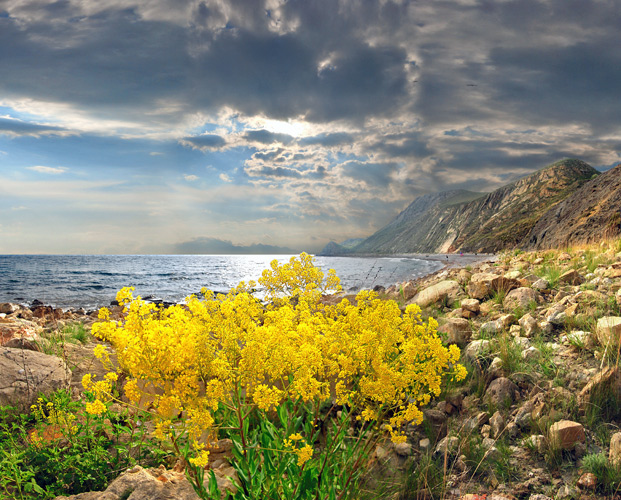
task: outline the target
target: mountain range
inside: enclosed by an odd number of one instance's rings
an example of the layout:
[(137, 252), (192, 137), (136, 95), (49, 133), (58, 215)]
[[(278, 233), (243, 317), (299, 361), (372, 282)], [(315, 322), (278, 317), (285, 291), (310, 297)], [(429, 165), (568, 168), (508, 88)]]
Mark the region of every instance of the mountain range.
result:
[(612, 237), (621, 233), (621, 165), (602, 173), (581, 160), (564, 159), (489, 193), (478, 193), (462, 190), (456, 190), (419, 196), (389, 224), (362, 241), (348, 240), (346, 245), (330, 242), (319, 255), (339, 255), (466, 252), (492, 253), (509, 248), (542, 249), (595, 241), (603, 237)]

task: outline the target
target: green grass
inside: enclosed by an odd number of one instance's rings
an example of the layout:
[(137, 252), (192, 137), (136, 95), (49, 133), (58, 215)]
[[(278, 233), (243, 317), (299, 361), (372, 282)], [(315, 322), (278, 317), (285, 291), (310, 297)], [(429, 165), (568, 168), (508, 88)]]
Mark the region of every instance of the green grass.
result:
[(597, 488), (599, 492), (609, 495), (614, 495), (619, 492), (621, 485), (621, 468), (610, 463), (607, 456), (603, 453), (585, 455), (582, 461), (582, 468), (587, 472), (594, 474), (597, 479)]

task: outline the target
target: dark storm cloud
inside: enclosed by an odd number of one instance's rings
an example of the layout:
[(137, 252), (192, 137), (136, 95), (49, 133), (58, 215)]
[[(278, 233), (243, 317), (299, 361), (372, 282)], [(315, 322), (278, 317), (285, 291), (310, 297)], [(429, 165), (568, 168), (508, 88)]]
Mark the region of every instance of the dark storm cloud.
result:
[(317, 145), (327, 147), (338, 146), (346, 144), (351, 144), (354, 142), (354, 138), (350, 133), (339, 132), (341, 133), (322, 134), (315, 136), (308, 137), (300, 139), (299, 143), (304, 146), (309, 145)]
[(0, 134), (5, 134), (19, 136), (26, 135), (35, 136), (53, 134), (62, 134), (68, 132), (67, 130), (60, 127), (36, 124), (19, 120), (0, 117)]
[(210, 149), (218, 149), (224, 147), (226, 143), (225, 139), (218, 135), (212, 134), (207, 134), (198, 136), (190, 137), (186, 137), (181, 140), (182, 143), (201, 150)]
[(621, 101), (619, 97), (619, 83), (621, 79), (621, 52), (611, 39), (602, 38), (588, 42), (583, 42), (561, 47), (545, 47), (536, 51), (519, 48), (494, 48), (490, 54), (491, 63), (503, 70), (495, 87), (495, 99), (504, 103), (505, 107), (528, 117), (534, 122), (585, 121), (599, 129), (616, 124), (621, 113)]
[(249, 141), (256, 142), (263, 144), (271, 144), (277, 142), (284, 144), (289, 144), (293, 139), (293, 137), (287, 134), (277, 133), (271, 132), (267, 130), (252, 130), (244, 133), (244, 138)]
[(246, 173), (252, 177), (294, 178), (301, 178), (302, 174), (295, 170), (289, 168), (281, 167), (273, 167), (264, 165), (260, 167), (249, 167), (245, 169)]
[(343, 175), (350, 178), (362, 181), (370, 187), (375, 187), (384, 188), (388, 186), (392, 180), (392, 175), (398, 168), (397, 163), (379, 163), (355, 161), (348, 161), (341, 166)]

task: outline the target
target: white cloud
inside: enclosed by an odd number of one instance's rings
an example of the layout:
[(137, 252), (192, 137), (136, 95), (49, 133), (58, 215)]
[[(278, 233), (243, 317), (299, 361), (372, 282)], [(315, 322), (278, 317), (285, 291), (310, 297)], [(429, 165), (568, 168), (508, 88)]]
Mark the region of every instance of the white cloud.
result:
[(232, 182), (232, 179), (225, 173), (221, 173), (219, 176), (220, 179), (225, 182)]
[(191, 182), (198, 180), (199, 178), (198, 176), (189, 174), (184, 174), (183, 176), (186, 181)]
[(47, 174), (56, 175), (60, 174), (65, 173), (68, 169), (64, 167), (59, 167), (37, 166), (33, 166), (31, 167), (26, 167), (26, 169), (35, 171), (40, 173)]

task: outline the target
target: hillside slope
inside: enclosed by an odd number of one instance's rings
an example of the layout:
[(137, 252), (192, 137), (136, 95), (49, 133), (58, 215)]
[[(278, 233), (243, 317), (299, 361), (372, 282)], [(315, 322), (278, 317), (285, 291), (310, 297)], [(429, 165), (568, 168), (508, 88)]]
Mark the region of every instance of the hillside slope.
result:
[[(543, 214), (573, 193), (585, 183), (600, 173), (585, 162), (574, 159), (564, 159), (494, 191), (486, 195), (459, 190), (418, 197), (392, 222), (350, 250), (344, 253), (353, 254), (437, 253), (460, 251), (466, 252), (491, 253), (507, 248), (512, 248), (523, 242)], [(332, 256), (341, 251), (339, 247), (331, 246)]]
[(519, 246), (531, 249), (541, 249), (558, 248), (572, 244), (599, 242), (604, 238), (612, 238), (621, 234), (621, 163), (585, 184), (565, 199), (549, 210), (541, 217)]

